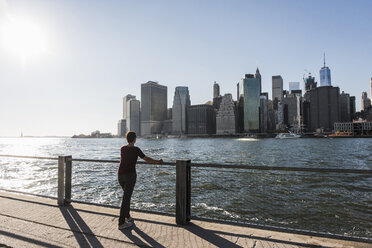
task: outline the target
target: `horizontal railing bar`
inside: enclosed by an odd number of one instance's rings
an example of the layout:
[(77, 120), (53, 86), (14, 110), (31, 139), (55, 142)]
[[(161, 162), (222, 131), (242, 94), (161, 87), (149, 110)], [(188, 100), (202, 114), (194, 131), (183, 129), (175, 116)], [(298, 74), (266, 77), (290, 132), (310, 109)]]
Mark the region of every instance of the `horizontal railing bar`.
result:
[[(372, 175), (372, 170), (356, 169), (349, 169), (327, 168), (317, 168), (295, 167), (266, 166), (242, 165), (215, 164), (209, 163), (191, 163), (191, 167), (217, 168), (234, 169), (257, 170), (285, 171), (302, 172), (311, 172), (334, 173), (342, 173), (363, 174)], [(58, 160), (58, 157), (39, 157), (31, 156), (9, 155), (0, 155), (0, 157), (19, 158), (43, 159), (50, 160)], [(105, 163), (120, 163), (120, 160), (109, 160), (87, 159), (79, 159), (73, 158), (72, 161), (86, 162)], [(158, 165), (166, 165), (175, 166), (175, 162), (164, 162)], [(149, 163), (141, 161), (137, 161), (138, 164), (149, 164)]]

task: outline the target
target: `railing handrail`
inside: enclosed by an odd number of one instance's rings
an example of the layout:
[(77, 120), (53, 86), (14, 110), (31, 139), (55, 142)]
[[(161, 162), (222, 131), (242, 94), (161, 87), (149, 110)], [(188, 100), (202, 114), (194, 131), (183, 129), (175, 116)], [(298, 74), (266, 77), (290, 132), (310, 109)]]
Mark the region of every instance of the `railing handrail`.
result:
[[(277, 166), (268, 166), (242, 165), (227, 164), (205, 163), (190, 163), (191, 167), (219, 168), (232, 169), (258, 170), (273, 171), (281, 171), (304, 172), (309, 172), (332, 173), (344, 173), (372, 175), (372, 170), (364, 169), (350, 169), (328, 168), (323, 168), (299, 167)], [(12, 155), (4, 155), (0, 154), (0, 157), (19, 158), (41, 159), (50, 160), (58, 160), (58, 157), (46, 157), (34, 156)], [(86, 159), (72, 158), (71, 162), (72, 161), (83, 162), (108, 163), (120, 163), (120, 160), (108, 160), (90, 159)], [(164, 162), (158, 165), (165, 165), (176, 166), (176, 162)], [(148, 162), (138, 161), (137, 164), (149, 164)]]

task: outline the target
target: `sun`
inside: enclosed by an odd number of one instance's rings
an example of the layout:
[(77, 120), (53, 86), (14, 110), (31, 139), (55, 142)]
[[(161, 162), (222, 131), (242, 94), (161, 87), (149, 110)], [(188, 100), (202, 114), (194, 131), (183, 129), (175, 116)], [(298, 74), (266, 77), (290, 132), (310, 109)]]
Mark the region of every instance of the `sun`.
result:
[(18, 57), (23, 60), (28, 60), (38, 58), (45, 54), (47, 51), (47, 42), (45, 33), (41, 25), (31, 20), (27, 20), (22, 18), (12, 18), (8, 17), (0, 26), (2, 44), (6, 52), (8, 52)]

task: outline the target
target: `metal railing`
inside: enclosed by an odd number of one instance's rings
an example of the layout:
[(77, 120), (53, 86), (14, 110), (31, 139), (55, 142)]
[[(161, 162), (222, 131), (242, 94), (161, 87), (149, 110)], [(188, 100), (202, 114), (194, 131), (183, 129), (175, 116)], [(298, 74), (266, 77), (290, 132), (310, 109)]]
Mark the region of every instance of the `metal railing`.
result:
[[(372, 175), (372, 170), (356, 169), (321, 168), (291, 167), (267, 166), (238, 165), (203, 163), (191, 163), (191, 160), (178, 160), (175, 162), (163, 162), (161, 165), (176, 167), (176, 195), (175, 197), (176, 207), (175, 211), (176, 223), (182, 225), (187, 225), (191, 219), (209, 220), (208, 218), (192, 217), (191, 212), (191, 167), (202, 168), (239, 169), (246, 170), (273, 171), (307, 172), (312, 173), (334, 173), (351, 174)], [(9, 155), (0, 155), (0, 157), (9, 158), (42, 159), (40, 160), (58, 160), (58, 180), (57, 201), (58, 205), (68, 205), (72, 202), (79, 202), (71, 199), (71, 190), (72, 186), (71, 182), (72, 170), (72, 162), (115, 163), (119, 163), (119, 160), (108, 160), (88, 159), (72, 158), (72, 156), (45, 157), (33, 156)], [(371, 239), (347, 237), (338, 235), (334, 235), (334, 237), (344, 239), (368, 242), (372, 242)], [(297, 232), (300, 230), (277, 227), (263, 226), (273, 230)], [(301, 230), (300, 233), (305, 233), (312, 235), (322, 233), (307, 231), (305, 232)], [(248, 224), (239, 223), (244, 225), (259, 228), (261, 225), (253, 224)], [(137, 164), (149, 164), (145, 162), (138, 161)], [(222, 221), (220, 220), (212, 220), (215, 221)]]

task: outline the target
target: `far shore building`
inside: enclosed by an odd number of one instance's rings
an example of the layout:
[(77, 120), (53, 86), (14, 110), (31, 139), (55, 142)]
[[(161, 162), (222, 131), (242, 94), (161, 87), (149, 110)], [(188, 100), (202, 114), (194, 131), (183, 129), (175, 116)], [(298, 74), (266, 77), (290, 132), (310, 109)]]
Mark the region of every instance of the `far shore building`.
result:
[(135, 133), (139, 136), (141, 135), (140, 128), (140, 101), (135, 99), (132, 99), (127, 102), (127, 109), (126, 113), (127, 117), (126, 120), (127, 130), (130, 131), (137, 132)]
[(124, 119), (122, 119), (118, 121), (118, 134), (117, 132), (118, 137), (125, 137), (127, 131), (126, 124), (126, 120)]
[(280, 102), (282, 102), (281, 101), (283, 97), (283, 78), (279, 75), (275, 76), (272, 76), (272, 99), (273, 101), (276, 100)]
[(300, 124), (301, 118), (301, 108), (302, 98), (300, 94), (295, 94), (291, 93), (293, 94), (289, 94), (284, 98), (283, 99), (283, 115), (284, 119), (283, 121), (286, 126), (294, 131), (298, 131), (301, 127), (301, 122)]
[(267, 133), (268, 127), (268, 93), (261, 93), (260, 100), (260, 132), (263, 133)]
[(127, 119), (127, 104), (130, 100), (135, 99), (137, 98), (133, 95), (129, 94), (123, 97), (123, 119)]
[(350, 111), (351, 121), (354, 120), (356, 112), (356, 97), (354, 96), (350, 96)]
[(192, 105), (188, 108), (187, 112), (188, 120), (187, 118), (188, 128), (188, 135), (208, 135), (215, 134), (216, 132), (216, 117), (215, 110), (213, 106), (214, 105), (206, 104), (201, 104), (197, 105)]
[(141, 84), (141, 128), (141, 136), (150, 136), (154, 134), (158, 134), (162, 133), (163, 123), (167, 117), (167, 87), (159, 84), (159, 83), (151, 81), (146, 82), (148, 83)]
[(237, 118), (236, 111), (236, 105), (232, 98), (232, 94), (225, 94), (222, 98), (221, 102), (220, 107), (216, 116), (216, 133), (219, 135), (226, 135), (235, 134), (236, 132), (236, 116)]
[(350, 104), (350, 95), (346, 93), (345, 94), (343, 90), (342, 93), (340, 95), (340, 121), (343, 122), (348, 122), (352, 121), (351, 117)]
[(178, 135), (186, 134), (187, 132), (187, 110), (191, 104), (190, 99), (189, 91), (188, 87), (178, 86), (177, 88), (176, 86), (174, 97), (172, 111), (172, 133)]
[(370, 105), (371, 107), (371, 101), (368, 97), (367, 92), (362, 92), (361, 101), (361, 109), (362, 111), (366, 110)]
[(340, 94), (340, 91), (338, 87), (328, 86), (323, 86), (311, 90), (310, 99), (310, 131), (317, 131), (318, 128), (325, 131), (329, 131), (333, 130), (335, 122), (339, 122), (341, 118), (340, 115), (340, 102), (339, 98)]
[(289, 87), (289, 93), (294, 93), (291, 91), (296, 91), (300, 90), (300, 83), (298, 82), (290, 82), (288, 83)]
[(260, 78), (255, 78), (253, 74), (245, 74), (238, 84), (238, 93), (239, 99), (238, 97), (239, 107), (238, 114), (240, 131), (247, 132), (259, 132), (260, 127), (259, 124), (259, 117), (260, 95)]

